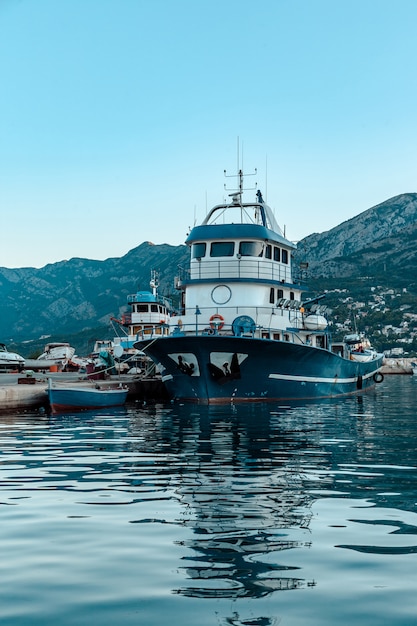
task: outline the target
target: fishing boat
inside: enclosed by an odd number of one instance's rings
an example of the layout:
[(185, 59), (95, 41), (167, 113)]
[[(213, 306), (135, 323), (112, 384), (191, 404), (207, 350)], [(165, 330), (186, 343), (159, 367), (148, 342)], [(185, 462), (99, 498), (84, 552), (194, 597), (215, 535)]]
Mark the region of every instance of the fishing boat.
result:
[(86, 410), (106, 408), (120, 406), (126, 403), (128, 392), (128, 388), (124, 386), (112, 387), (101, 385), (90, 386), (72, 385), (54, 385), (49, 378), (47, 391), (50, 407), (53, 413), (56, 413), (71, 410)]
[(87, 357), (85, 367), (88, 379), (93, 380), (103, 380), (110, 375), (121, 374), (121, 369), (117, 373), (114, 351), (114, 346), (112, 340), (105, 340), (97, 339), (94, 344), (94, 347), (92, 351)]
[(116, 318), (111, 318), (116, 330), (121, 331), (114, 338), (112, 344), (122, 363), (128, 364), (132, 373), (145, 373), (155, 369), (152, 360), (141, 351), (133, 346), (138, 339), (138, 336), (150, 339), (169, 335), (169, 323), (174, 311), (172, 299), (159, 294), (159, 273), (152, 269), (149, 290), (139, 290), (134, 294), (128, 296), (127, 303), (130, 308), (129, 312), (122, 315), (120, 319)]
[(380, 372), (383, 355), (375, 353), (366, 362), (351, 358), (350, 346), (345, 342), (333, 349), (328, 318), (330, 311), (323, 304), (323, 295), (313, 298), (306, 297), (307, 289), (292, 268), (292, 254), (296, 247), (278, 226), (273, 213), (257, 189), (255, 201), (243, 202), (243, 172), (239, 169), (236, 188), (229, 196), (230, 201), (213, 207), (201, 224), (192, 228), (186, 241), (190, 251), (190, 267), (178, 276), (176, 287), (182, 292), (182, 308), (179, 315), (169, 319), (169, 334), (149, 337), (140, 332), (134, 346), (149, 355), (159, 367), (167, 389), (172, 399), (207, 404), (238, 402), (312, 399), (348, 395), (368, 390), (383, 378)]
[(376, 350), (373, 349), (367, 337), (363, 334), (354, 333), (352, 334), (346, 335), (344, 339), (349, 356), (351, 360), (363, 362), (373, 361), (376, 358), (377, 354)]
[(25, 363), (25, 359), (20, 355), (13, 352), (9, 352), (5, 344), (0, 342), (0, 370), (7, 371), (16, 370), (21, 371), (24, 367)]

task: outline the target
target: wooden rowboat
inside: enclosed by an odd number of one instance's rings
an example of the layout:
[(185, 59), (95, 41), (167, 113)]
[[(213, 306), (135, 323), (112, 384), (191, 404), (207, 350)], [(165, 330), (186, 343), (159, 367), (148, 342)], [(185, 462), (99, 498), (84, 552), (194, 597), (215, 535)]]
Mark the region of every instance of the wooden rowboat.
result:
[(85, 410), (105, 408), (119, 406), (123, 405), (126, 401), (128, 393), (128, 388), (124, 387), (110, 388), (98, 385), (94, 387), (90, 386), (86, 387), (74, 385), (70, 386), (63, 385), (59, 386), (52, 385), (51, 379), (49, 382), (47, 391), (50, 406), (53, 413), (56, 413), (71, 410)]

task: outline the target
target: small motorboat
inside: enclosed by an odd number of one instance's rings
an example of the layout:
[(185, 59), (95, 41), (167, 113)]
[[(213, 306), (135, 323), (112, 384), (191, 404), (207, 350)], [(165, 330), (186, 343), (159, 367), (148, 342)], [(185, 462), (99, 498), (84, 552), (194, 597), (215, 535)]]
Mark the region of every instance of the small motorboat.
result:
[(25, 363), (25, 359), (20, 355), (16, 353), (8, 351), (4, 343), (0, 343), (0, 370), (16, 370), (21, 371), (24, 367)]
[(25, 365), (26, 369), (31, 369), (36, 371), (40, 370), (61, 371), (78, 371), (81, 367), (85, 367), (87, 360), (75, 355), (75, 348), (68, 343), (64, 342), (52, 342), (46, 344), (42, 353), (35, 359), (25, 359)]
[(64, 362), (72, 358), (75, 352), (75, 348), (71, 347), (69, 343), (64, 342), (55, 342), (46, 344), (44, 351), (38, 358), (38, 360), (52, 361), (54, 363), (59, 363)]
[(96, 409), (120, 406), (126, 403), (128, 392), (128, 388), (124, 386), (111, 387), (100, 385), (91, 386), (71, 385), (56, 385), (49, 379), (47, 392), (50, 406), (53, 413), (56, 413), (71, 410), (85, 410)]
[(368, 339), (362, 334), (355, 333), (345, 336), (344, 340), (349, 358), (354, 361), (365, 363), (373, 361), (376, 357), (377, 353), (370, 344)]

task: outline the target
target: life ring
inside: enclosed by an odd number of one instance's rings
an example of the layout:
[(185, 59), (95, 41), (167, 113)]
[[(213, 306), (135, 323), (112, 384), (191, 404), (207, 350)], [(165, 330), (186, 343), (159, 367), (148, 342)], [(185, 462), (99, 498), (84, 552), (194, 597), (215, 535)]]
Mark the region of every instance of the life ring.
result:
[(373, 375), (373, 379), (375, 383), (379, 383), (383, 382), (384, 378), (383, 374), (381, 372), (377, 372)]
[(224, 324), (224, 319), (222, 315), (218, 314), (213, 314), (210, 318), (210, 327), (215, 330), (220, 330), (223, 328)]

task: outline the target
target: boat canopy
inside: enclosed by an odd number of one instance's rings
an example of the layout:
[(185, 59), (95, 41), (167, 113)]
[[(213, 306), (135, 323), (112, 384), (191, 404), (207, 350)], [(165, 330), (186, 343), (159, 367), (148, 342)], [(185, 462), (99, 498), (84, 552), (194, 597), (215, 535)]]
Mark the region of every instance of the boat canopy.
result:
[(220, 204), (212, 208), (202, 223), (202, 225), (207, 225), (219, 223), (244, 223), (261, 225), (283, 236), (283, 233), (276, 220), (270, 207), (263, 202), (247, 203), (234, 202), (230, 204)]

